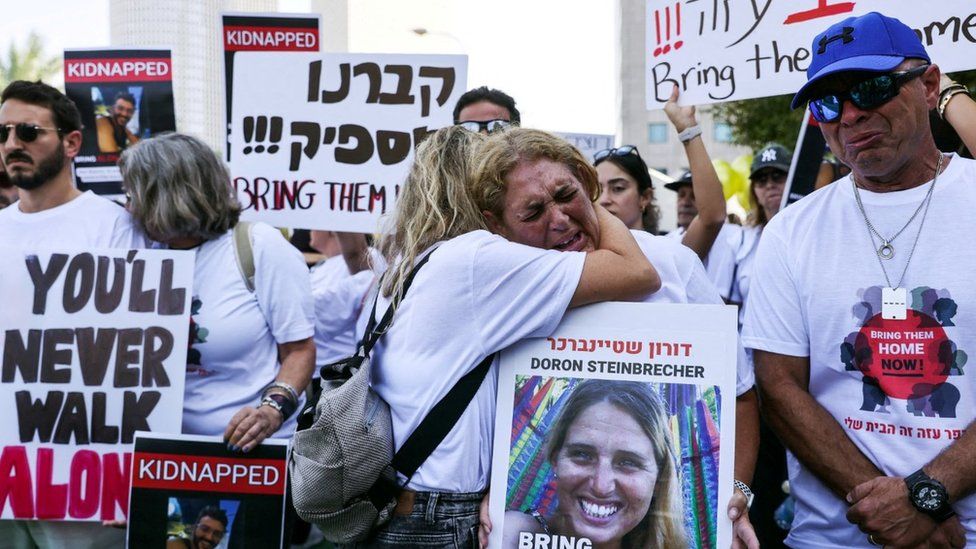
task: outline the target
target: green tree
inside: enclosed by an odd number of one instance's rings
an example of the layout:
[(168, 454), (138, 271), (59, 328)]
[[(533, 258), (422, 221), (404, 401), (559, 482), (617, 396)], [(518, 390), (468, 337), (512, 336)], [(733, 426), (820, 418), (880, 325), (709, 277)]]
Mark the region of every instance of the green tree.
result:
[(44, 44), (39, 35), (32, 31), (28, 36), (22, 48), (11, 42), (6, 56), (0, 56), (0, 89), (15, 80), (43, 80), (48, 81), (59, 74), (62, 70), (62, 60), (60, 56), (47, 56), (44, 50)]
[[(793, 95), (778, 96), (722, 103), (714, 106), (713, 115), (719, 120), (729, 123), (732, 129), (732, 139), (735, 144), (743, 145), (755, 150), (770, 142), (778, 142), (790, 148), (796, 143), (804, 111), (800, 109), (794, 111), (789, 108)], [(958, 82), (965, 85), (972, 91), (976, 88), (976, 70), (953, 73), (948, 75)]]

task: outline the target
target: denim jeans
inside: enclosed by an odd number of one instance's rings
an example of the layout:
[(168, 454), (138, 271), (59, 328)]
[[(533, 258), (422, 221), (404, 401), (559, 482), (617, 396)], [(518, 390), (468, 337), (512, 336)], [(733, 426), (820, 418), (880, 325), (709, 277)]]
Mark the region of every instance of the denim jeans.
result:
[(341, 545), (343, 549), (377, 549), (414, 547), (419, 548), (478, 549), (479, 505), (485, 493), (416, 492), (412, 510), (409, 515), (394, 515), (391, 521), (378, 531), (369, 539), (363, 542)]

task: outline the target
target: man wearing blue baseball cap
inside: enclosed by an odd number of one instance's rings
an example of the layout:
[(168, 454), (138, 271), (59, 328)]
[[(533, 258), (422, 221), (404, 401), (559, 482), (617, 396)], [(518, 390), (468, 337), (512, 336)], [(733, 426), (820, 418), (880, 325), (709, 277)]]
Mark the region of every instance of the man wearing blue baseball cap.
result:
[(976, 284), (972, 284), (976, 253), (971, 241), (976, 232), (976, 162), (938, 151), (929, 126), (929, 111), (938, 105), (940, 75), (912, 28), (876, 12), (839, 21), (813, 39), (808, 79), (793, 99), (794, 108), (808, 104), (832, 151), (853, 172), (783, 211), (768, 223), (758, 248), (742, 343), (752, 348), (766, 418), (789, 450), (791, 492), (796, 500), (795, 519), (786, 543), (792, 547), (961, 547), (976, 540), (976, 374), (966, 369), (967, 357), (976, 351)]

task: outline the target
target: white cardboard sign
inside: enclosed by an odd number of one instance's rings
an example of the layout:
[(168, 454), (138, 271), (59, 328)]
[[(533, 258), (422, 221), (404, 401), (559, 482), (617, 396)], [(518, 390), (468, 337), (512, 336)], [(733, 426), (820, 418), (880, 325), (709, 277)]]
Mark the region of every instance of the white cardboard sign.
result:
[(191, 252), (155, 250), (98, 250), (81, 252), (55, 249), (28, 253), (0, 247), (0, 294), (5, 296), (0, 315), (0, 418), (0, 442), (4, 446), (0, 458), (0, 518), (9, 519), (94, 521), (124, 519), (127, 513), (132, 444), (135, 431), (179, 432), (181, 428), (194, 258)]
[(368, 233), (378, 231), (380, 216), (391, 211), (414, 156), (414, 147), (428, 132), (452, 124), (453, 107), (466, 85), (467, 57), (452, 55), (341, 54), (257, 52), (239, 52), (235, 55), (230, 147), (232, 179), (244, 209), (242, 218), (282, 227), (337, 230)]
[[(736, 313), (733, 307), (714, 305), (672, 305), (633, 303), (604, 303), (569, 311), (551, 338), (526, 340), (501, 353), (490, 500), (493, 528), (490, 541), (491, 548), (591, 547), (654, 528), (652, 517), (663, 516), (675, 530), (686, 533), (684, 541), (690, 547), (728, 547), (731, 542), (731, 524), (724, 512), (732, 492), (736, 385)], [(644, 496), (669, 486), (674, 506), (664, 510), (662, 501)], [(600, 403), (610, 404), (609, 418), (596, 407)]]
[(969, 0), (940, 0), (924, 3), (924, 10), (916, 0), (752, 0), (741, 2), (710, 0), (646, 0), (645, 50), (646, 103), (649, 110), (663, 108), (675, 83), (681, 89), (681, 104), (702, 104), (794, 93), (806, 82), (806, 72), (812, 57), (810, 49), (813, 38), (833, 24), (849, 17), (876, 11), (901, 20), (919, 34), (931, 58), (945, 73), (976, 68), (976, 4)]

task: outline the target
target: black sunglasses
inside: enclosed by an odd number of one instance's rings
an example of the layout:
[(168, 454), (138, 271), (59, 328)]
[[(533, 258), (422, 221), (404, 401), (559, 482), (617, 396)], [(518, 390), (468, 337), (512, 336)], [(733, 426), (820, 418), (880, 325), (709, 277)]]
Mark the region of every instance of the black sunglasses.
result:
[(625, 145), (618, 148), (609, 148), (598, 151), (594, 154), (593, 159), (594, 164), (596, 164), (611, 156), (620, 157), (625, 157), (632, 154), (640, 157), (637, 147), (632, 145)]
[(457, 125), (469, 131), (477, 133), (483, 131), (489, 134), (508, 128), (513, 124), (509, 121), (500, 119), (493, 119), (495, 120), (483, 121), (472, 121), (458, 122)]
[(22, 123), (12, 124), (0, 125), (0, 143), (5, 143), (8, 139), (12, 128), (18, 140), (27, 143), (32, 142), (36, 140), (41, 132), (48, 131), (54, 131), (59, 133), (62, 131), (57, 128), (46, 128), (34, 124)]
[(928, 69), (929, 65), (923, 65), (907, 71), (888, 73), (865, 80), (854, 85), (846, 92), (825, 95), (809, 101), (810, 111), (816, 121), (826, 123), (837, 121), (842, 113), (843, 103), (848, 99), (861, 110), (871, 110), (879, 107), (897, 96), (902, 85), (920, 76)]

